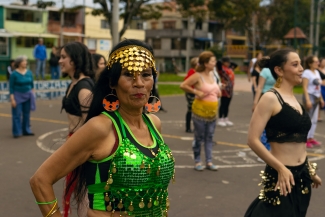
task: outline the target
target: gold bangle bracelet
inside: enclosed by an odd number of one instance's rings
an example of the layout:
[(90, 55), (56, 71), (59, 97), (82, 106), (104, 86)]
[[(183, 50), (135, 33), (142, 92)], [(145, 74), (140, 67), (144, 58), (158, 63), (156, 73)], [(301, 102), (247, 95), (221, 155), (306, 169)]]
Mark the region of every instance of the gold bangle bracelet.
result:
[(51, 214), (47, 216), (50, 217), (56, 213), (60, 208), (59, 206), (57, 209), (56, 209), (51, 213), (49, 213)]
[(52, 214), (55, 209), (55, 208), (57, 204), (57, 200), (54, 205), (45, 217), (50, 217), (48, 216), (54, 215)]

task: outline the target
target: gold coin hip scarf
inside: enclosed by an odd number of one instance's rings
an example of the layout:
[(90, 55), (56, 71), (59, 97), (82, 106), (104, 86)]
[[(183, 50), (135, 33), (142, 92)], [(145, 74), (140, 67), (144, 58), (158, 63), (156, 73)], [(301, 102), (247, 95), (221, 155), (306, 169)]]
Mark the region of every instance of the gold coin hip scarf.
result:
[[(117, 111), (112, 114), (106, 113), (112, 120), (118, 135), (119, 141), (119, 145), (112, 157), (110, 166), (106, 173), (108, 173), (107, 180), (104, 181), (102, 178), (98, 178), (95, 184), (87, 186), (90, 196), (91, 208), (96, 210), (107, 211), (113, 213), (117, 213), (121, 216), (148, 217), (158, 217), (167, 216), (170, 203), (167, 190), (170, 180), (174, 180), (175, 176), (175, 160), (169, 148), (164, 142), (158, 132), (154, 127), (153, 123), (146, 123), (149, 127), (151, 135), (159, 148), (153, 155), (153, 157), (149, 157), (140, 151), (131, 141), (126, 135), (132, 135), (127, 126), (124, 126), (125, 122), (121, 120)], [(101, 173), (105, 171), (98, 171), (95, 176), (102, 177)], [(146, 121), (151, 121), (146, 115)], [(155, 152), (151, 148), (150, 152)]]
[(278, 175), (277, 171), (268, 165), (266, 165), (265, 170), (260, 173), (262, 180), (259, 184), (262, 188), (258, 198), (264, 202), (275, 206), (279, 206), (283, 204), (283, 200), (288, 200), (289, 197), (294, 194), (294, 197), (307, 197), (302, 200), (307, 201), (311, 198), (311, 186), (312, 182), (309, 172), (309, 167), (307, 159), (304, 163), (298, 166), (286, 166), (292, 173), (294, 177), (295, 185), (291, 189), (291, 193), (286, 196), (280, 195), (280, 189), (274, 190), (275, 187), (278, 180)]
[(130, 72), (133, 72), (134, 76), (135, 74), (136, 73), (140, 73), (145, 70), (151, 68), (157, 73), (157, 71), (155, 65), (155, 60), (151, 52), (147, 49), (141, 46), (129, 45), (130, 46), (125, 46), (120, 48), (116, 50), (111, 54), (110, 54), (107, 66), (110, 69), (114, 63), (120, 63), (122, 67), (122, 69), (126, 69)]

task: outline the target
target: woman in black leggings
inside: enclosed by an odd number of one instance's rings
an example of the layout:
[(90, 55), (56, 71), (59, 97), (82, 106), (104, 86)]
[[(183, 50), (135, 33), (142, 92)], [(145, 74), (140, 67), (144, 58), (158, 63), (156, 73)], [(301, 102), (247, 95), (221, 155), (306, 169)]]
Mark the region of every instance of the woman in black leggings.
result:
[(230, 120), (229, 122), (228, 116), (229, 106), (233, 95), (234, 81), (235, 78), (233, 70), (229, 67), (230, 65), (230, 58), (226, 57), (222, 57), (222, 63), (218, 63), (217, 67), (221, 80), (223, 84), (222, 92), (221, 103), (219, 110), (219, 116), (218, 125), (221, 126), (232, 126), (233, 124)]

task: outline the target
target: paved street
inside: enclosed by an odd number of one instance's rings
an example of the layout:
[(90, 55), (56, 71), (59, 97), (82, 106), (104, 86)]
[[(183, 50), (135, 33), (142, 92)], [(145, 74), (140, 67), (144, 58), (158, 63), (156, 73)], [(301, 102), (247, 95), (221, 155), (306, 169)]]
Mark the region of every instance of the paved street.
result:
[[(252, 96), (248, 91), (251, 87), (243, 77), (235, 83), (237, 84), (235, 95), (231, 103), (229, 118), (234, 122), (234, 126), (225, 128), (217, 127), (215, 133), (215, 140), (218, 144), (213, 147), (214, 163), (220, 166), (219, 172), (208, 171), (198, 172), (193, 170), (193, 159), (191, 146), (193, 134), (185, 133), (185, 119), (186, 107), (185, 96), (181, 95), (177, 96), (162, 97), (162, 102), (167, 113), (159, 112), (158, 116), (162, 119), (162, 129), (165, 140), (170, 146), (176, 159), (176, 182), (169, 187), (171, 206), (169, 216), (174, 217), (242, 217), (250, 203), (258, 195), (260, 188), (256, 185), (260, 182), (259, 173), (263, 169), (264, 165), (258, 162), (254, 153), (247, 147), (246, 142), (248, 126), (251, 114)], [(0, 179), (1, 187), (0, 204), (1, 216), (8, 217), (18, 217), (41, 216), (29, 186), (29, 179), (41, 163), (62, 144), (67, 133), (66, 128), (67, 124), (64, 112), (60, 115), (61, 99), (46, 101), (37, 101), (37, 111), (32, 113), (32, 128), (37, 136), (13, 139), (11, 132), (11, 112), (9, 103), (0, 103)], [(325, 185), (319, 189), (314, 190), (307, 217), (324, 217), (325, 210), (324, 201)], [(324, 170), (325, 166), (325, 145), (320, 148), (308, 149), (309, 158), (319, 163), (318, 173), (325, 182)], [(325, 122), (318, 123), (316, 138), (325, 144)], [(55, 185), (56, 195), (61, 203), (62, 187), (62, 181)]]

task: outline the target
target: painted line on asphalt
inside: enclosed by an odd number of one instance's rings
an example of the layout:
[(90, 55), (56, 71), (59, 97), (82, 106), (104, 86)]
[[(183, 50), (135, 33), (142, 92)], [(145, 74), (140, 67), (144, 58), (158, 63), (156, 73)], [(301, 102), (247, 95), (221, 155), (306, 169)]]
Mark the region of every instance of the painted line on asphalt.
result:
[(44, 145), (42, 141), (43, 140), (47, 137), (53, 134), (64, 131), (68, 131), (68, 128), (62, 128), (62, 129), (51, 131), (44, 134), (38, 137), (38, 139), (36, 141), (37, 146), (42, 150), (49, 153), (54, 153), (56, 150), (50, 148), (45, 146)]
[[(66, 121), (61, 121), (49, 119), (42, 118), (32, 117), (30, 119), (35, 121), (46, 122), (50, 123), (63, 124), (67, 125), (69, 123)], [(6, 117), (11, 118), (12, 116), (11, 114), (1, 113), (0, 112), (0, 117)]]
[[(62, 121), (54, 120), (50, 119), (40, 118), (31, 117), (31, 120), (58, 124), (62, 124), (66, 125), (69, 123), (66, 121)], [(236, 147), (245, 148), (249, 148), (248, 145), (232, 143), (227, 142), (217, 141), (218, 146), (219, 145), (222, 145)], [(193, 140), (193, 137), (186, 137), (178, 136), (167, 134), (162, 134), (163, 137), (170, 138), (185, 140)], [(41, 139), (41, 137), (45, 136), (45, 137), (54, 133), (62, 131), (67, 130), (67, 128), (63, 128), (63, 129), (52, 131), (49, 132), (44, 134), (37, 139)], [(325, 154), (313, 153), (308, 152), (307, 155), (309, 156), (313, 156), (323, 158), (325, 157)], [(12, 117), (11, 114), (1, 113), (0, 112), (0, 117), (6, 117), (10, 118)], [(38, 145), (41, 149), (45, 151), (49, 149), (41, 145), (41, 146)], [(50, 153), (53, 153), (53, 151), (50, 151)], [(317, 135), (320, 136), (320, 134)]]
[[(262, 166), (265, 166), (265, 164), (243, 164), (241, 165), (218, 165), (218, 168), (242, 168)], [(175, 168), (182, 169), (194, 169), (194, 166), (192, 165), (177, 165), (176, 163)]]

